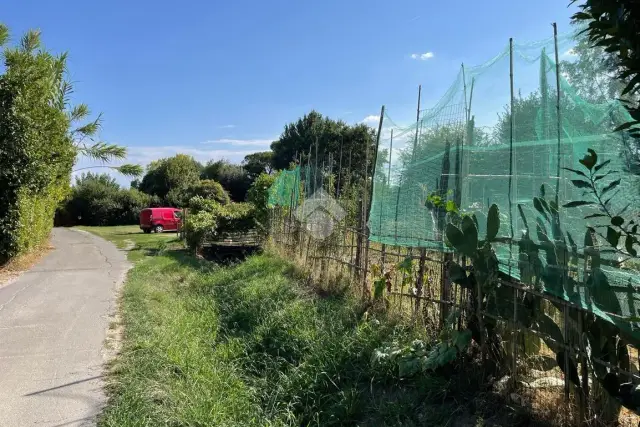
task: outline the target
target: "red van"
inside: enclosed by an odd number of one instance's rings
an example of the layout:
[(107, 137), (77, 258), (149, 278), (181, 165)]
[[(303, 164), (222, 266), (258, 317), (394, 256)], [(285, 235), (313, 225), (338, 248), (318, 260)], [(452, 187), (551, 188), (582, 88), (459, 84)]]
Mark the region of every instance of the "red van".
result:
[(160, 207), (158, 208), (149, 208), (143, 209), (140, 213), (140, 228), (146, 233), (151, 233), (151, 231), (158, 233), (165, 231), (177, 231), (179, 228), (181, 220), (181, 209), (165, 207)]

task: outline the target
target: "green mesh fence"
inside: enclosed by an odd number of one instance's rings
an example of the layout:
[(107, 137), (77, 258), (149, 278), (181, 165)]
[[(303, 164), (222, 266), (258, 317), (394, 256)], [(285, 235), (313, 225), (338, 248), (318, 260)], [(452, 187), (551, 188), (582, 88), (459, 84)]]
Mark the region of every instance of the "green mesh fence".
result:
[[(563, 168), (581, 169), (579, 161), (591, 147), (602, 160), (610, 160), (609, 169), (614, 170), (605, 180), (622, 179), (616, 195), (610, 202), (610, 209), (615, 213), (627, 206), (626, 217), (637, 217), (640, 206), (640, 182), (638, 176), (629, 172), (627, 135), (612, 131), (628, 119), (627, 112), (616, 98), (593, 95), (570, 83), (561, 66), (575, 63), (576, 57), (571, 49), (575, 44), (575, 33), (559, 37), (557, 50), (561, 65), (558, 79), (556, 71), (554, 38), (534, 43), (509, 45), (487, 63), (473, 67), (462, 66), (453, 83), (435, 106), (419, 111), (419, 119), (404, 126), (395, 123), (389, 110), (385, 113), (378, 153), (378, 169), (375, 173), (369, 221), (370, 240), (386, 244), (426, 248), (442, 251), (450, 251), (445, 242), (446, 208), (432, 204), (435, 195), (458, 206), (463, 212), (474, 213), (478, 219), (479, 235), (485, 236), (486, 214), (492, 203), (500, 208), (501, 225), (499, 235), (514, 238), (517, 243), (496, 245), (502, 271), (517, 279), (526, 280), (527, 265), (523, 265), (517, 242), (529, 231), (528, 236), (538, 243), (551, 233), (549, 226), (538, 226), (540, 214), (534, 205), (534, 197), (539, 196), (543, 185), (547, 199), (558, 199), (561, 204), (587, 197), (570, 182), (577, 176)], [(607, 313), (638, 316), (637, 289), (640, 279), (632, 270), (614, 267), (615, 261), (622, 261), (617, 253), (602, 251), (606, 281), (588, 286), (569, 287), (562, 284), (545, 284), (545, 291), (590, 309), (602, 317), (615, 321)], [(586, 215), (599, 213), (596, 206), (587, 205), (577, 208), (560, 208), (560, 225), (568, 242), (575, 242), (576, 253), (583, 254), (586, 228), (595, 225), (598, 219), (584, 220)], [(605, 287), (617, 295), (617, 301), (600, 302), (595, 305), (587, 293), (598, 291), (597, 286)], [(571, 276), (585, 282), (585, 267), (579, 257)], [(629, 322), (616, 322), (623, 328), (633, 328)], [(542, 254), (543, 269), (547, 262)], [(595, 87), (603, 82), (594, 81)]]
[(288, 206), (286, 207), (294, 206), (298, 203), (300, 187), (300, 168), (299, 166), (292, 170), (285, 170), (281, 171), (269, 190), (269, 198), (268, 202), (269, 206)]

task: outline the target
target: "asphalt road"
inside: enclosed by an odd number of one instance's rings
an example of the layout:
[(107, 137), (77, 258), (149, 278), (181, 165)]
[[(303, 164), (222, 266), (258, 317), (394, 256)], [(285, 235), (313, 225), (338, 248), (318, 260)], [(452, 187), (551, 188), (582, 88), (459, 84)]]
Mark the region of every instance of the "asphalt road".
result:
[(0, 289), (0, 426), (15, 427), (29, 426), (70, 427), (95, 425), (95, 418), (104, 403), (103, 382), (104, 365), (111, 352), (105, 346), (105, 340), (116, 306), (116, 290), (123, 280), (128, 266), (125, 254), (108, 242), (90, 234), (68, 229), (53, 229), (52, 244), (56, 248), (30, 270), (22, 275), (14, 282)]

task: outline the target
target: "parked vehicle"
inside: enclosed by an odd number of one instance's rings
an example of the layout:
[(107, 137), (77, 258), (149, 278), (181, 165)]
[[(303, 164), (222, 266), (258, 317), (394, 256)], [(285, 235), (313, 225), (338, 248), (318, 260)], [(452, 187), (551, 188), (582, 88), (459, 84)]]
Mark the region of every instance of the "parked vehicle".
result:
[(145, 233), (149, 233), (153, 232), (160, 233), (164, 231), (177, 231), (181, 224), (181, 209), (166, 207), (160, 207), (158, 208), (149, 208), (143, 209), (140, 213), (140, 227)]

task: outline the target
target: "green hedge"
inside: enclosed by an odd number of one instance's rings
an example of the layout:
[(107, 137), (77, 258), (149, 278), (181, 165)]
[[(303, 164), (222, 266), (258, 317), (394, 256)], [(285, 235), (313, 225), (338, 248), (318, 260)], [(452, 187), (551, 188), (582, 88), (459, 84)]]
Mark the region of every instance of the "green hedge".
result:
[(0, 78), (0, 265), (19, 253), (27, 251), (40, 244), (46, 239), (52, 227), (55, 208), (69, 190), (70, 175), (77, 152), (70, 135), (70, 118), (65, 109), (66, 84), (64, 82), (65, 56), (55, 57), (40, 48), (37, 33), (31, 32), (24, 37), (20, 47), (4, 51), (5, 69)]
[(59, 207), (55, 216), (55, 226), (87, 225), (92, 226), (104, 226), (138, 224), (140, 210), (152, 206), (160, 206), (162, 201), (156, 196), (151, 196), (133, 188), (127, 189), (121, 188), (114, 178), (106, 174), (85, 173), (78, 177), (69, 197)]
[(20, 222), (20, 227), (17, 234), (18, 238), (18, 247), (20, 251), (27, 252), (33, 249), (47, 239), (53, 225), (53, 220), (58, 200), (63, 196), (66, 190), (57, 185), (52, 185), (44, 191), (38, 194), (21, 194), (18, 201)]

